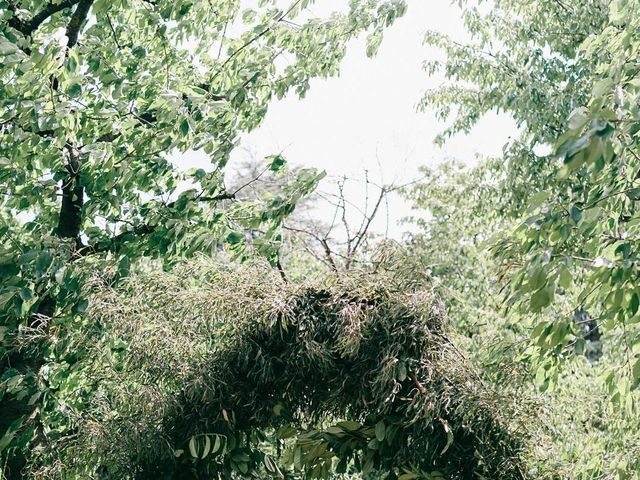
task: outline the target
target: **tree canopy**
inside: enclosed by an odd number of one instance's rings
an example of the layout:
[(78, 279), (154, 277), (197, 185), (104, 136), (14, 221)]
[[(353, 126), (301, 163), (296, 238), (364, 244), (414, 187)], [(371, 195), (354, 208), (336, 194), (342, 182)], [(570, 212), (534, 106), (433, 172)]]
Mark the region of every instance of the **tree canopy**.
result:
[[(278, 223), (293, 209), (297, 200), (312, 189), (322, 174), (307, 168), (280, 195), (220, 208), (223, 201), (232, 200), (237, 192), (225, 189), (223, 171), (240, 132), (254, 129), (263, 119), (270, 101), (292, 90), (303, 96), (312, 77), (335, 75), (349, 39), (368, 29), (376, 37), (404, 11), (403, 2), (352, 2), (347, 14), (295, 23), (309, 1), (296, 1), (283, 10), (272, 2), (262, 1), (253, 9), (242, 10), (239, 1), (192, 2), (114, 1), (2, 2), (2, 137), (3, 239), (7, 264), (20, 251), (21, 261), (6, 267), (2, 304), (15, 308), (18, 318), (33, 311), (50, 315), (56, 311), (41, 301), (60, 295), (72, 283), (73, 269), (62, 270), (69, 260), (107, 251), (121, 256), (124, 269), (135, 258), (145, 255), (168, 257), (213, 249), (221, 241), (241, 252), (244, 247), (242, 226), (264, 224), (263, 250), (272, 257)], [(211, 169), (184, 172), (171, 155), (190, 150), (203, 150), (211, 160)], [(285, 161), (278, 155), (268, 159), (268, 168), (277, 172)]]
[[(471, 128), (484, 113), (493, 109), (510, 114), (522, 127), (521, 137), (505, 146), (503, 174), (496, 175), (493, 187), (498, 193), (486, 201), (493, 202), (500, 197), (502, 216), (514, 228), (496, 237), (495, 253), (501, 258), (501, 274), (511, 282), (506, 301), (539, 318), (532, 333), (539, 353), (545, 358), (542, 378), (547, 385), (557, 374), (552, 368), (576, 342), (572, 317), (578, 309), (587, 309), (601, 329), (617, 331), (620, 348), (634, 353), (640, 341), (635, 243), (638, 164), (638, 79), (637, 53), (640, 46), (638, 35), (637, 1), (588, 1), (569, 4), (559, 1), (524, 2), (511, 0), (495, 3), (489, 10), (465, 3), (464, 18), (473, 40), (469, 45), (461, 45), (433, 32), (426, 35), (427, 43), (441, 47), (446, 51), (446, 61), (426, 64), (430, 72), (443, 68), (449, 83), (425, 94), (423, 107), (435, 107), (442, 117), (456, 116), (442, 138)], [(629, 392), (640, 382), (640, 360), (626, 354), (621, 367), (612, 367), (606, 380), (613, 400), (631, 409)], [(551, 309), (558, 309), (559, 315), (550, 319)], [(485, 204), (486, 197), (475, 206)]]
[[(310, 0), (254, 2), (251, 9), (238, 0), (187, 1), (111, 0), (9, 0), (0, 2), (0, 183), (2, 190), (0, 221), (0, 305), (3, 324), (0, 334), (3, 367), (14, 366), (2, 377), (16, 383), (9, 397), (33, 399), (19, 415), (5, 415), (0, 425), (6, 431), (1, 450), (8, 446), (25, 420), (37, 421), (39, 409), (35, 398), (44, 362), (48, 344), (60, 329), (77, 328), (73, 319), (88, 308), (84, 278), (105, 259), (117, 258), (120, 278), (140, 259), (158, 258), (166, 266), (179, 257), (226, 248), (240, 258), (250, 249), (277, 263), (280, 224), (300, 198), (311, 191), (323, 175), (318, 169), (303, 169), (275, 195), (237, 200), (238, 189), (230, 190), (225, 187), (224, 169), (241, 133), (259, 126), (272, 100), (291, 92), (303, 96), (312, 78), (336, 75), (348, 40), (367, 31), (372, 55), (384, 29), (406, 11), (402, 0), (349, 2), (347, 10), (324, 19), (313, 18), (306, 12)], [(209, 168), (185, 171), (177, 159), (187, 151), (202, 151), (210, 160)], [(36, 328), (43, 342), (33, 356), (20, 350), (20, 337)], [(278, 154), (265, 159), (265, 172), (278, 173), (287, 162)], [(246, 236), (247, 230), (260, 227), (260, 236)]]

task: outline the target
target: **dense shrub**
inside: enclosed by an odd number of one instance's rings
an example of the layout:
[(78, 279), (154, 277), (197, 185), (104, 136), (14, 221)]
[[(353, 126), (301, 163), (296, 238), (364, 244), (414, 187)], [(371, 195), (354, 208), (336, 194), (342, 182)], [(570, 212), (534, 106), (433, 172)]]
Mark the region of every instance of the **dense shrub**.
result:
[[(523, 434), (507, 419), (511, 413), (499, 395), (483, 386), (447, 337), (443, 309), (437, 298), (427, 291), (403, 291), (382, 280), (364, 276), (288, 285), (268, 268), (257, 265), (242, 267), (204, 261), (182, 265), (172, 272), (134, 275), (116, 289), (96, 278), (83, 337), (70, 351), (83, 356), (52, 374), (62, 378), (57, 393), (59, 420), (49, 422), (49, 443), (35, 454), (31, 469), (43, 477), (158, 478), (262, 478), (266, 475), (326, 477), (333, 472), (379, 472), (391, 478), (524, 478), (520, 456)], [(65, 386), (72, 378), (73, 388)]]

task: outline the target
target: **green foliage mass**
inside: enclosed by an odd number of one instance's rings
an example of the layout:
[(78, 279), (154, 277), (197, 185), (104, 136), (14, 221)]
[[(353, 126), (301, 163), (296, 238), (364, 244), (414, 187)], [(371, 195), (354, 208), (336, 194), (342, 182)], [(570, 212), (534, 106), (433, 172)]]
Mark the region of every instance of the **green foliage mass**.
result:
[[(90, 255), (117, 254), (126, 265), (144, 255), (170, 260), (171, 256), (215, 250), (219, 243), (226, 243), (240, 256), (246, 249), (242, 229), (264, 225), (263, 244), (277, 244), (277, 227), (303, 194), (310, 192), (323, 174), (304, 169), (290, 187), (274, 198), (233, 203), (221, 209), (220, 202), (233, 200), (236, 193), (225, 190), (223, 170), (240, 134), (260, 125), (270, 101), (292, 90), (303, 96), (312, 77), (336, 75), (348, 40), (362, 31), (380, 29), (405, 11), (403, 2), (351, 2), (349, 12), (326, 21), (311, 19), (297, 27), (293, 22), (310, 2), (297, 0), (284, 10), (265, 0), (256, 10), (241, 11), (241, 1), (177, 2), (83, 0), (47, 3), (36, 1), (0, 2), (1, 82), (0, 145), (2, 197), (3, 287), (0, 296), (3, 312), (19, 319), (33, 313), (55, 315), (55, 306), (42, 304), (56, 296), (61, 303), (73, 292), (72, 260)], [(211, 160), (211, 169), (182, 172), (169, 156), (190, 150), (202, 150)], [(282, 158), (268, 160), (271, 170), (283, 168)]]
[[(499, 263), (490, 250), (491, 244), (515, 223), (500, 210), (503, 198), (510, 193), (501, 187), (506, 172), (502, 162), (491, 160), (474, 167), (462, 167), (449, 163), (425, 172), (428, 179), (405, 192), (417, 209), (429, 211), (429, 217), (411, 219), (420, 227), (420, 232), (411, 235), (399, 267), (413, 279), (418, 278), (420, 272), (433, 282), (446, 307), (454, 339), (486, 382), (531, 405), (527, 413), (532, 438), (525, 459), (528, 470), (533, 478), (550, 479), (636, 478), (640, 468), (638, 461), (638, 416), (610, 402), (603, 380), (609, 378), (611, 365), (618, 365), (624, 359), (616, 332), (609, 332), (597, 341), (587, 340), (578, 325), (572, 326), (571, 333), (575, 341), (573, 349), (564, 348), (563, 369), (539, 359), (534, 327), (542, 322), (546, 326), (558, 320), (554, 313), (533, 317), (514, 308), (505, 308), (502, 282), (498, 279)], [(589, 352), (604, 347), (604, 355), (596, 362), (588, 360)], [(584, 351), (574, 347), (580, 342), (584, 345)]]
[[(501, 259), (501, 275), (510, 281), (507, 302), (539, 320), (532, 334), (551, 383), (555, 373), (548, 367), (562, 361), (577, 343), (571, 317), (580, 308), (588, 311), (603, 332), (615, 331), (615, 342), (625, 352), (619, 365), (613, 366), (606, 381), (612, 400), (630, 413), (636, 412), (631, 398), (640, 381), (640, 342), (636, 247), (638, 153), (637, 132), (640, 119), (638, 112), (637, 58), (640, 44), (636, 1), (592, 1), (580, 2), (508, 0), (486, 8), (465, 4), (464, 18), (473, 41), (463, 46), (436, 34), (427, 34), (426, 42), (444, 48), (447, 60), (427, 66), (431, 69), (441, 68), (453, 83), (427, 93), (423, 106), (435, 107), (443, 118), (455, 111), (455, 120), (445, 135), (469, 130), (485, 112), (495, 109), (510, 114), (522, 127), (521, 137), (505, 147), (504, 175), (499, 179), (504, 219), (518, 220), (511, 231), (501, 234), (494, 251)], [(553, 153), (538, 154), (544, 146)]]
[(171, 273), (150, 273), (132, 276), (118, 288), (109, 287), (110, 274), (95, 279), (83, 337), (58, 354), (59, 362), (48, 366), (48, 375), (55, 387), (55, 398), (44, 405), (56, 412), (47, 416), (46, 442), (34, 457), (43, 478), (99, 475), (103, 478), (235, 478), (253, 477), (324, 478), (333, 472), (362, 473), (372, 479), (377, 471), (389, 478), (462, 479), (481, 474), (488, 478), (526, 478), (519, 458), (524, 434), (509, 418), (510, 400), (476, 382), (473, 372), (447, 338), (444, 313), (439, 299), (427, 291), (406, 291), (381, 278), (364, 274), (296, 284), (284, 283), (274, 270), (256, 264), (243, 267), (202, 260), (181, 265)]
[[(240, 0), (185, 1), (123, 0), (1, 0), (0, 5), (0, 316), (0, 409), (0, 453), (18, 462), (8, 470), (17, 476), (25, 453), (42, 440), (44, 415), (41, 403), (52, 389), (49, 365), (57, 364), (58, 339), (67, 338), (68, 328), (83, 333), (82, 315), (88, 307), (84, 282), (106, 257), (118, 260), (118, 277), (125, 277), (131, 268), (154, 257), (166, 269), (179, 257), (225, 249), (240, 259), (257, 252), (277, 264), (281, 223), (302, 197), (314, 189), (324, 173), (314, 169), (303, 169), (274, 195), (239, 200), (238, 191), (225, 188), (224, 168), (242, 133), (254, 129), (262, 122), (270, 102), (291, 92), (303, 96), (312, 78), (336, 75), (348, 41), (363, 32), (371, 35), (369, 54), (374, 54), (383, 29), (406, 11), (403, 1), (350, 1), (344, 13), (317, 20), (308, 14), (309, 0), (282, 2), (259, 0), (248, 10)], [(175, 159), (192, 150), (203, 152), (211, 162), (207, 168), (185, 172)], [(267, 157), (266, 169), (275, 173), (286, 167), (283, 157)], [(40, 342), (25, 349), (24, 341), (35, 336)]]
[[(485, 114), (494, 110), (510, 115), (521, 129), (518, 138), (505, 145), (503, 156), (467, 169), (455, 164), (424, 170), (427, 179), (406, 191), (417, 209), (429, 212), (405, 246), (373, 249), (356, 262), (366, 273), (328, 272), (305, 257), (300, 281), (288, 283), (279, 257), (298, 254), (295, 243), (283, 248), (282, 223), (324, 175), (316, 169), (301, 169), (285, 177), (286, 161), (281, 155), (270, 155), (254, 172), (279, 177), (270, 188), (246, 195), (255, 177), (232, 189), (225, 182), (226, 165), (242, 134), (260, 126), (271, 102), (291, 92), (303, 97), (314, 77), (336, 76), (349, 40), (365, 32), (367, 55), (376, 53), (384, 29), (406, 12), (402, 0), (351, 0), (344, 13), (317, 20), (308, 13), (313, 0), (242, 2), (238, 0), (0, 0), (0, 429), (1, 469), (8, 478), (386, 478), (391, 480), (438, 479), (639, 479), (640, 290), (638, 286), (640, 173), (640, 0), (459, 0), (470, 41), (464, 45), (436, 32), (426, 33), (425, 42), (444, 50), (444, 59), (425, 63), (427, 73), (443, 72), (447, 83), (426, 93), (420, 105), (452, 123), (436, 140), (468, 132)], [(176, 159), (192, 150), (203, 152), (211, 162), (206, 168), (184, 172)], [(266, 258), (243, 267), (199, 257), (227, 255), (235, 259)], [(470, 360), (451, 342), (450, 335), (469, 354)]]
[(448, 162), (434, 168), (422, 168), (423, 181), (405, 190), (404, 194), (411, 201), (414, 210), (429, 212), (426, 216), (409, 217), (404, 220), (419, 227), (418, 232), (408, 236), (407, 242), (413, 253), (412, 264), (423, 266), (428, 276), (434, 283), (440, 295), (444, 299), (449, 317), (459, 332), (471, 337), (477, 330), (477, 319), (492, 316), (491, 322), (499, 321), (498, 284), (487, 280), (495, 276), (495, 264), (485, 250), (494, 235), (502, 231), (509, 222), (507, 211), (508, 194), (504, 190), (505, 173), (500, 161), (486, 161), (476, 168), (470, 169), (454, 161)]
[[(434, 108), (440, 117), (453, 123), (437, 140), (470, 130), (485, 113), (495, 110), (512, 116), (520, 126), (521, 136), (505, 145), (503, 158), (482, 161), (478, 167), (467, 169), (430, 169), (428, 181), (408, 192), (418, 208), (428, 209), (430, 217), (421, 223), (424, 232), (411, 238), (413, 250), (442, 282), (440, 290), (449, 306), (451, 321), (468, 339), (465, 343), (489, 380), (528, 395), (528, 383), (538, 387), (545, 407), (538, 460), (532, 459), (538, 478), (637, 478), (638, 387), (640, 376), (636, 242), (637, 211), (635, 193), (639, 167), (638, 128), (638, 9), (637, 1), (589, 1), (581, 2), (508, 0), (492, 2), (460, 2), (470, 40), (463, 45), (433, 31), (426, 36), (427, 43), (444, 49), (445, 60), (427, 63), (428, 72), (443, 71), (447, 84), (425, 94), (423, 108)], [(604, 349), (602, 358), (588, 363), (582, 354), (589, 355), (597, 348)]]

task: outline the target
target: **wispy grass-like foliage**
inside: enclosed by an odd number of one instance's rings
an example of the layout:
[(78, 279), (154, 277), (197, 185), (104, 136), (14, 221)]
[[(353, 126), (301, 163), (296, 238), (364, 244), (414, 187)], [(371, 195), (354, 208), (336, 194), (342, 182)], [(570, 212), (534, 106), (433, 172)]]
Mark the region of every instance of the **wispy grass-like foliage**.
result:
[(447, 337), (443, 306), (431, 292), (403, 289), (386, 280), (362, 274), (296, 284), (286, 283), (268, 267), (255, 264), (246, 267), (200, 259), (167, 272), (135, 274), (115, 289), (97, 278), (94, 283), (81, 356), (72, 367), (85, 393), (69, 409), (74, 428), (52, 439), (40, 472), (44, 476), (68, 476), (91, 472), (100, 478), (208, 478), (325, 477), (337, 472), (362, 472), (370, 478), (469, 478), (516, 479), (525, 477), (520, 456), (522, 436), (510, 420), (510, 407), (480, 382)]

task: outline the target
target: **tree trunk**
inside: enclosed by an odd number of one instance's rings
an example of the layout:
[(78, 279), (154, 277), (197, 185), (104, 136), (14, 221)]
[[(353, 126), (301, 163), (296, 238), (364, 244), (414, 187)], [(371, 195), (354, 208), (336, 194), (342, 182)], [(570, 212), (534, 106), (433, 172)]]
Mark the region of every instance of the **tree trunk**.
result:
[(62, 202), (57, 226), (54, 233), (61, 238), (67, 238), (74, 239), (77, 245), (80, 241), (80, 233), (82, 222), (82, 215), (84, 188), (80, 183), (79, 172), (71, 171), (63, 181), (62, 190)]

